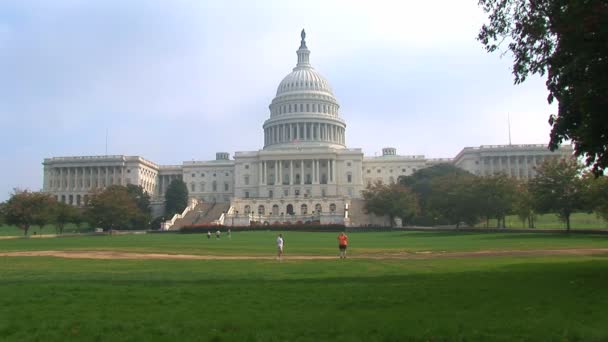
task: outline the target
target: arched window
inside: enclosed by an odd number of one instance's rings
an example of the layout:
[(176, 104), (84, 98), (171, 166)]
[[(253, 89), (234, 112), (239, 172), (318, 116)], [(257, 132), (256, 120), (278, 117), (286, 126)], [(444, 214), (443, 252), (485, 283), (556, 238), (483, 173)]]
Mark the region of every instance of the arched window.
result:
[(315, 212), (317, 213), (321, 213), (322, 211), (322, 207), (320, 203), (317, 203), (315, 206)]
[(302, 204), (301, 207), (301, 215), (307, 215), (308, 213), (308, 209), (306, 204)]
[(336, 211), (336, 205), (333, 203), (331, 203), (329, 207), (330, 211), (331, 213), (332, 211), (332, 213)]
[(195, 183), (191, 183), (191, 192), (195, 192), (196, 191), (196, 187)]
[(347, 173), (347, 181), (348, 183), (352, 183), (352, 173), (348, 172), (350, 173)]
[(259, 205), (258, 208), (258, 214), (260, 215), (264, 215), (265, 213), (265, 207), (263, 205)]
[(202, 182), (200, 184), (200, 191), (203, 192), (205, 191), (205, 184), (206, 183)]
[(249, 185), (249, 175), (245, 175), (244, 178), (244, 183), (245, 185)]
[(247, 204), (244, 208), (244, 210), (245, 214), (249, 214), (251, 211), (251, 207), (248, 205)]
[(272, 206), (272, 215), (277, 216), (279, 215), (279, 206), (276, 204)]
[(214, 181), (212, 183), (212, 191), (215, 192), (217, 191), (217, 183), (218, 182)]

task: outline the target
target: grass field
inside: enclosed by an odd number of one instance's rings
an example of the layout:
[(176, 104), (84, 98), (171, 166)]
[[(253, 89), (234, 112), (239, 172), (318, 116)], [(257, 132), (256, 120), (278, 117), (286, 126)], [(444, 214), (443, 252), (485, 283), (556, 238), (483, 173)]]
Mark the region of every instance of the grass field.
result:
[[(608, 222), (598, 218), (596, 214), (592, 213), (574, 213), (571, 217), (571, 225), (572, 229), (608, 229)], [(537, 229), (565, 229), (565, 223), (559, 221), (555, 214), (545, 214), (543, 215), (537, 215), (535, 221), (535, 225)], [(23, 230), (13, 226), (0, 225), (0, 236), (18, 236), (23, 235)], [(68, 224), (64, 229), (64, 233), (84, 233), (91, 232), (93, 228), (84, 223), (80, 228), (72, 224)], [(53, 225), (49, 225), (41, 229), (36, 226), (32, 226), (29, 231), (29, 235), (55, 234), (55, 229)], [(518, 217), (514, 215), (506, 216), (506, 224), (507, 228), (526, 228)], [(489, 225), (490, 229), (496, 227), (496, 220), (490, 220)], [(476, 226), (481, 228), (485, 227), (485, 222), (481, 222)]]
[[(489, 250), (536, 250), (566, 248), (608, 248), (608, 237), (595, 235), (454, 233), (413, 232), (397, 233), (351, 233), (349, 253), (353, 258), (342, 260), (289, 260), (292, 255), (336, 255), (335, 233), (287, 232), (285, 236), (286, 258), (283, 262), (271, 260), (103, 260), (44, 257), (0, 257), (0, 341), (362, 341), (447, 340), (533, 340), (602, 341), (608, 338), (608, 254), (589, 256), (482, 257), (374, 260), (357, 256), (409, 252), (447, 252)], [(231, 239), (209, 240), (203, 235), (132, 235), (0, 240), (0, 252), (36, 250), (105, 250), (178, 254), (251, 256), (273, 256), (275, 232), (234, 232)]]

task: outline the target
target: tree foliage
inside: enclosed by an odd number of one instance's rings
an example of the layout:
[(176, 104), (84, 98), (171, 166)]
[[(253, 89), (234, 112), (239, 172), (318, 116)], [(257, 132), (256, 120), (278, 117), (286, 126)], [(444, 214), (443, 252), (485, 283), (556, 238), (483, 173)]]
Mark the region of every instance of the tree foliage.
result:
[(188, 204), (188, 190), (186, 185), (183, 181), (179, 179), (175, 179), (169, 184), (165, 193), (165, 217), (171, 217), (175, 214), (179, 213), (181, 214)]
[(587, 182), (589, 182), (588, 191), (588, 202), (591, 208), (598, 216), (607, 221), (608, 221), (608, 176), (602, 176), (596, 178), (586, 177)]
[(131, 184), (128, 184), (126, 187), (128, 193), (135, 202), (140, 211), (139, 215), (134, 216), (131, 224), (133, 227), (137, 227), (141, 228), (145, 227), (148, 228), (151, 220), (150, 195), (145, 191), (144, 191), (143, 187)]
[(31, 192), (27, 191), (16, 191), (13, 193), (3, 209), (6, 223), (17, 226), (19, 228), (24, 230), (24, 235), (28, 234), (29, 228), (33, 225), (39, 225), (41, 228), (48, 223), (52, 222), (54, 213), (53, 208), (55, 201), (50, 195), (39, 192)]
[(535, 205), (533, 196), (529, 189), (530, 187), (528, 182), (518, 182), (516, 190), (513, 205), (513, 213), (517, 215), (522, 222), (524, 227), (526, 224), (528, 228), (535, 228), (534, 220), (535, 222)]
[(408, 222), (418, 213), (419, 209), (416, 195), (408, 188), (399, 184), (390, 184), (386, 185), (379, 182), (370, 186), (362, 193), (366, 203), (366, 210), (371, 213), (382, 216), (388, 215), (392, 226), (395, 218), (398, 217), (402, 219), (404, 223)]
[(419, 169), (409, 176), (403, 176), (399, 178), (399, 183), (409, 188), (417, 195), (420, 212), (417, 221), (423, 222), (423, 224), (435, 224), (435, 218), (441, 215), (435, 211), (430, 202), (433, 190), (432, 185), (434, 179), (445, 176), (452, 176), (467, 175), (471, 176), (471, 174), (451, 164), (438, 164), (427, 168)]
[(570, 229), (570, 215), (577, 210), (585, 209), (584, 198), (585, 200), (581, 177), (582, 166), (574, 159), (563, 160), (551, 159), (547, 159), (537, 170), (537, 176), (530, 181), (530, 189), (537, 210), (542, 213), (556, 213), (560, 219), (565, 222), (568, 232)]
[(608, 165), (608, 117), (605, 112), (608, 105), (608, 1), (604, 0), (479, 0), (479, 4), (489, 16), (489, 22), (482, 26), (478, 38), (489, 52), (499, 50), (502, 42), (508, 42), (508, 49), (514, 56), (513, 72), (516, 84), (524, 82), (530, 74), (547, 75), (546, 85), (549, 92), (548, 103), (558, 100), (558, 113), (549, 116), (549, 123), (552, 127), (549, 146), (554, 151), (564, 140), (570, 140), (574, 143), (576, 155), (584, 157), (587, 165), (593, 165), (593, 171), (599, 176)]
[(134, 228), (133, 223), (137, 221), (143, 215), (136, 202), (128, 191), (126, 187), (117, 185), (113, 185), (92, 196), (89, 202), (87, 210), (87, 216), (90, 224), (96, 227), (100, 227), (106, 230), (121, 229), (129, 229)]
[(477, 199), (476, 200), (479, 204), (478, 208), (480, 215), (485, 217), (487, 223), (491, 217), (497, 219), (497, 228), (505, 228), (505, 216), (512, 212), (515, 196), (515, 192), (517, 187), (517, 183), (514, 179), (503, 174), (497, 174), (497, 175), (479, 178), (474, 187)]
[(478, 222), (480, 214), (480, 200), (475, 188), (479, 177), (469, 174), (453, 175), (449, 174), (440, 177), (434, 178), (431, 183), (431, 191), (430, 203), (431, 207), (451, 224), (455, 224), (457, 228), (460, 227), (461, 221), (470, 226), (474, 226)]
[(73, 223), (79, 219), (80, 214), (78, 208), (62, 202), (55, 202), (52, 206), (51, 210), (53, 211), (53, 223), (55, 223), (55, 229), (59, 234), (63, 234), (63, 231), (66, 224), (71, 222)]

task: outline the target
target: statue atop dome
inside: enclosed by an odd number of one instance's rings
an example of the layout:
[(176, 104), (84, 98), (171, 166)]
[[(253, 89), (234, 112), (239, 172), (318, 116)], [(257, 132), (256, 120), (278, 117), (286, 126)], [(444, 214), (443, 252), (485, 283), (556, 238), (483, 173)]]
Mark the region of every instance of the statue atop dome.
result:
[(301, 44), (300, 48), (307, 48), (306, 46), (305, 37), (306, 39), (306, 34), (304, 29), (302, 29), (301, 34)]

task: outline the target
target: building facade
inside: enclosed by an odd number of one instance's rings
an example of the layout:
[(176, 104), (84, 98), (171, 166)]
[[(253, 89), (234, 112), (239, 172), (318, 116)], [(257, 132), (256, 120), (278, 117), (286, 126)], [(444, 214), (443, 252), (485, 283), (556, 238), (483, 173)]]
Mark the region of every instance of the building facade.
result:
[(399, 156), (395, 148), (384, 148), (380, 157), (365, 157), (360, 149), (345, 146), (346, 123), (340, 114), (340, 106), (327, 80), (311, 66), (304, 30), (302, 33), (296, 66), (279, 84), (276, 94), (269, 107), (269, 118), (263, 123), (264, 145), (261, 150), (236, 152), (232, 160), (227, 152), (217, 152), (215, 160), (184, 162), (180, 165), (159, 165), (137, 156), (54, 157), (45, 159), (43, 191), (50, 193), (60, 201), (74, 205), (83, 205), (92, 191), (111, 185), (139, 184), (152, 196), (154, 205), (160, 209), (168, 184), (175, 179), (182, 179), (186, 184), (191, 198), (201, 201), (231, 203), (227, 215), (238, 218), (239, 225), (252, 219), (266, 222), (305, 220), (310, 217), (326, 223), (344, 223), (348, 221), (348, 209), (352, 201), (361, 199), (361, 191), (368, 185), (378, 181), (385, 183), (396, 182), (400, 176), (408, 176), (420, 169), (441, 163), (450, 163), (479, 176), (503, 173), (516, 178), (529, 179), (535, 176), (534, 167), (547, 158), (572, 156), (572, 147), (566, 146), (552, 153), (543, 145), (517, 145), (466, 147), (455, 158), (429, 159), (423, 155)]

